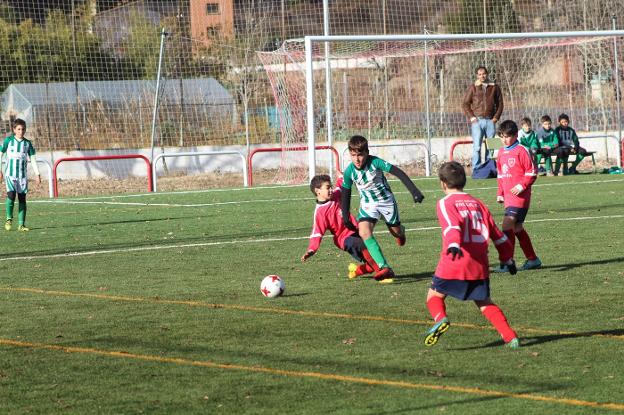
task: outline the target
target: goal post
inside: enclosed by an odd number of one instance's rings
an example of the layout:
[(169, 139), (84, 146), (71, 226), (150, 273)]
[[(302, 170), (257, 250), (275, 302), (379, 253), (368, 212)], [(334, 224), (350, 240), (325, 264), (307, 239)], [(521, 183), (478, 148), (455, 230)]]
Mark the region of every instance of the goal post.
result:
[[(568, 99), (569, 103), (563, 103), (552, 99), (547, 108), (559, 111), (574, 107), (574, 100), (577, 95), (583, 94), (588, 95), (589, 82), (606, 83), (612, 84), (616, 96), (621, 98), (620, 75), (618, 70), (617, 41), (624, 37), (624, 30), (540, 32), (516, 33), (468, 34), (381, 35), (354, 35), (306, 36), (303, 41), (304, 53), (297, 52), (305, 57), (305, 106), (307, 145), (310, 150), (316, 146), (316, 138), (318, 131), (315, 112), (321, 112), (315, 106), (315, 101), (319, 99), (315, 94), (315, 84), (314, 71), (324, 65), (332, 65), (331, 61), (322, 63), (323, 55), (319, 50), (323, 44), (337, 45), (341, 42), (377, 44), (383, 44), (383, 52), (378, 51), (377, 57), (384, 52), (384, 66), (391, 59), (399, 57), (422, 56), (423, 50), (410, 49), (406, 46), (394, 46), (412, 44), (423, 45), (427, 57), (449, 55), (456, 53), (478, 52), (488, 58), (488, 53), (504, 55), (510, 51), (521, 52), (528, 49), (544, 50), (543, 58), (548, 60), (548, 52), (554, 48), (575, 47), (574, 52), (566, 51), (568, 62), (565, 70), (569, 70), (570, 55), (585, 57), (587, 61), (582, 66), (585, 70), (585, 76), (577, 83), (586, 90), (572, 92), (571, 85)], [(620, 99), (610, 98), (609, 103), (601, 94), (595, 105), (602, 107), (604, 129), (614, 129), (618, 131), (618, 148), (622, 147), (620, 111)], [(308, 151), (307, 161), (309, 179), (316, 174), (316, 156), (314, 151)], [(431, 138), (431, 125), (426, 122), (426, 139), (429, 157), (426, 162), (429, 169), (432, 163)], [(523, 116), (524, 111), (538, 114), (539, 108), (531, 102), (533, 106), (529, 112), (526, 105), (517, 104), (513, 115)], [(525, 62), (515, 61), (499, 71), (509, 75), (514, 75), (514, 65), (521, 65)], [(326, 113), (326, 132), (334, 131), (332, 114)], [(445, 42), (451, 43), (450, 49), (443, 51), (437, 50), (431, 46)], [(451, 45), (468, 41), (473, 42), (473, 46), (466, 52), (458, 46)], [(591, 74), (597, 78), (588, 79), (587, 62), (597, 65)], [(368, 56), (360, 53), (366, 47), (353, 46), (353, 56)], [(331, 101), (336, 91), (327, 93), (326, 101), (327, 108), (332, 108)], [(512, 85), (507, 85), (508, 91), (503, 92), (515, 93)], [(621, 166), (621, 153), (617, 151), (618, 163)], [(472, 80), (472, 73), (467, 73), (466, 79)], [(333, 45), (331, 54), (337, 54), (336, 49)], [(588, 47), (593, 55), (588, 58)], [(331, 85), (327, 85), (327, 91), (331, 91)], [(333, 141), (333, 137), (328, 137), (327, 141)], [(430, 112), (428, 107), (426, 111), (428, 117)], [(520, 55), (517, 59), (521, 60), (524, 55)], [(616, 110), (618, 115), (610, 114)], [(610, 107), (605, 112), (605, 105)], [(426, 85), (431, 81), (427, 78)], [(505, 118), (512, 118), (506, 114)]]

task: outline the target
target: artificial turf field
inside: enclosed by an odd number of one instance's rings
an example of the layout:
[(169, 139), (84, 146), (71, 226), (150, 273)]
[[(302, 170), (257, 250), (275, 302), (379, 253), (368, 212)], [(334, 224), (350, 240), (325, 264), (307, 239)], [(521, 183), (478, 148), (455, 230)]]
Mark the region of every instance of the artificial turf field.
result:
[[(336, 249), (327, 234), (318, 254), (301, 264), (311, 226), (314, 200), (307, 187), (275, 187), (28, 201), (28, 232), (0, 232), (0, 413), (127, 414), (141, 413), (280, 414), (354, 413), (359, 414), (563, 414), (624, 413), (624, 177), (612, 174), (538, 178), (526, 224), (544, 268), (512, 275), (494, 274), (491, 280), (492, 298), (500, 305), (521, 338), (522, 348), (510, 351), (473, 304), (447, 299), (451, 328), (433, 348), (424, 347), (423, 335), (432, 323), (423, 301), (439, 254), (441, 240), (434, 203), (443, 196), (436, 179), (415, 179), (427, 197), (422, 205), (414, 205), (399, 181), (392, 182), (408, 237), (407, 245), (399, 248), (382, 225), (376, 235), (398, 276), (393, 284), (382, 285), (367, 277), (349, 281), (346, 275), (351, 256)], [(495, 202), (496, 180), (469, 181), (466, 190), (487, 203), (500, 224), (503, 208)], [(270, 301), (260, 295), (259, 283), (266, 274), (278, 274), (286, 280), (286, 295)], [(524, 259), (518, 246), (515, 254), (520, 265)]]

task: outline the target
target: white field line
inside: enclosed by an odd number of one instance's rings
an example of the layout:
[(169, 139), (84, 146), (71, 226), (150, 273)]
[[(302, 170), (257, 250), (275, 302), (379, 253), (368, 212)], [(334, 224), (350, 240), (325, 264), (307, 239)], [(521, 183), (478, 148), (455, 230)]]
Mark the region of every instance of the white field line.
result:
[(129, 194), (100, 196), (77, 198), (73, 198), (70, 200), (97, 200), (106, 199), (129, 198), (164, 195), (182, 195), (187, 194), (210, 193), (230, 192), (239, 191), (247, 191), (271, 189), (291, 188), (309, 186), (302, 184), (300, 185), (283, 185), (267, 186), (235, 188), (204, 189), (200, 190), (191, 190), (150, 193)]
[(112, 205), (135, 206), (146, 206), (169, 207), (205, 207), (227, 205), (231, 205), (246, 204), (258, 202), (260, 203), (271, 202), (284, 202), (309, 200), (312, 198), (287, 198), (283, 199), (261, 199), (238, 201), (218, 202), (208, 203), (186, 204), (164, 203), (138, 202), (123, 202), (107, 201), (85, 200), (65, 200), (61, 199), (57, 200), (37, 200), (29, 203), (35, 202), (53, 204), (66, 204), (77, 205), (82, 204), (95, 205)]
[[(106, 254), (111, 254), (133, 252), (172, 249), (191, 248), (226, 245), (260, 243), (278, 242), (298, 240), (307, 240), (310, 236), (301, 236), (299, 237), (269, 238), (265, 239), (235, 240), (229, 241), (211, 242), (187, 244), (165, 245), (156, 245), (131, 248), (108, 249), (79, 252), (62, 253), (58, 254), (40, 255), (10, 257), (0, 258), (0, 262), (23, 260), (31, 260), (55, 258), (88, 256)], [(595, 216), (560, 218), (553, 218), (529, 220), (524, 223), (529, 223), (567, 221), (592, 220), (615, 219), (624, 218), (624, 215), (606, 215), (602, 216)], [(442, 229), (438, 226), (433, 226), (429, 227), (423, 227), (406, 229), (405, 232), (413, 232), (435, 230)]]
[[(241, 191), (256, 191), (269, 189), (282, 189), (287, 188), (308, 187), (310, 184), (297, 184), (293, 185), (283, 185), (261, 186), (237, 188), (229, 188), (209, 189), (193, 190), (175, 191), (151, 193), (128, 194), (111, 196), (98, 196), (78, 198), (73, 198), (70, 200), (94, 200), (105, 199), (130, 198), (163, 195), (182, 195), (187, 194), (210, 193), (230, 192)], [(421, 181), (437, 179), (437, 177), (420, 177), (412, 179), (414, 181)], [(398, 179), (389, 179), (389, 181), (398, 181)]]
[[(236, 201), (190, 204), (160, 203), (144, 202), (138, 202), (104, 201), (101, 199), (114, 199), (126, 197), (130, 197), (151, 196), (169, 194), (184, 194), (205, 193), (211, 191), (225, 191), (225, 189), (213, 189), (213, 190), (161, 193), (131, 195), (111, 196), (106, 196), (90, 198), (70, 199), (46, 199), (30, 201), (28, 203), (56, 204), (84, 204), (107, 205), (138, 206), (173, 207), (205, 207), (254, 203), (288, 202), (295, 201), (311, 200), (313, 198), (293, 198), (271, 199), (261, 199)], [(611, 179), (607, 180), (596, 180), (573, 183), (576, 184), (591, 184), (620, 182), (624, 181), (624, 179)], [(564, 182), (562, 183), (552, 183), (536, 184), (532, 187), (568, 186), (572, 182)], [(497, 186), (489, 187), (467, 188), (465, 190), (469, 192), (477, 190), (496, 190)], [(423, 193), (441, 193), (441, 190), (437, 189), (429, 190), (422, 190)], [(407, 194), (408, 192), (404, 191), (392, 192), (395, 194)], [(231, 190), (240, 190), (238, 189), (228, 189)], [(275, 189), (280, 187), (271, 187)]]

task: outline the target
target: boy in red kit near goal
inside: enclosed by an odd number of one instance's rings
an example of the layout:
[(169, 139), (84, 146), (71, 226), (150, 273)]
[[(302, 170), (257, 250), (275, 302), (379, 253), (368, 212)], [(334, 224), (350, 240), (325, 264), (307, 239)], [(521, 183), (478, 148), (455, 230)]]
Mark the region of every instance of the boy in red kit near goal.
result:
[[(336, 187), (332, 187), (331, 178), (327, 175), (317, 175), (311, 180), (310, 189), (317, 199), (314, 215), (314, 221), (307, 252), (300, 258), (304, 262), (315, 254), (319, 248), (326, 230), (332, 234), (334, 243), (338, 248), (351, 254), (353, 258), (363, 263), (359, 265), (349, 264), (349, 278), (352, 279), (358, 276), (380, 271), (380, 269), (367, 250), (361, 237), (355, 232), (346, 227), (342, 218), (341, 203), (341, 190), (342, 178), (337, 179)], [(350, 219), (354, 226), (357, 227), (357, 222), (351, 214)]]
[[(517, 237), (521, 248), (527, 260), (522, 266), (522, 270), (536, 269), (541, 267), (542, 263), (535, 253), (531, 240), (523, 225), (530, 205), (531, 193), (531, 188), (537, 177), (537, 169), (533, 158), (529, 151), (517, 141), (518, 127), (514, 121), (506, 120), (499, 126), (498, 133), (504, 146), (498, 151), (497, 166), (497, 179), (498, 183), (497, 202), (504, 203), (505, 211), (502, 225), (502, 229), (511, 242), (513, 248)], [(495, 269), (495, 272), (507, 272), (505, 265), (501, 264), (499, 268)]]
[(519, 341), (517, 335), (509, 325), (503, 311), (490, 299), (488, 248), (489, 239), (493, 241), (498, 252), (500, 261), (505, 264), (512, 275), (516, 273), (516, 266), (512, 256), (513, 249), (508, 239), (496, 225), (488, 209), (483, 202), (464, 192), (466, 177), (464, 168), (458, 162), (446, 162), (439, 168), (439, 176), (442, 188), (446, 196), (437, 203), (437, 216), (442, 229), (442, 251), (427, 297), (427, 307), (435, 322), (434, 326), (427, 332), (424, 342), (426, 346), (432, 346), (438, 342), (439, 337), (449, 329), (450, 323), (446, 313), (445, 298), (449, 295), (463, 301), (472, 300), (502, 337), (508, 348), (519, 348)]

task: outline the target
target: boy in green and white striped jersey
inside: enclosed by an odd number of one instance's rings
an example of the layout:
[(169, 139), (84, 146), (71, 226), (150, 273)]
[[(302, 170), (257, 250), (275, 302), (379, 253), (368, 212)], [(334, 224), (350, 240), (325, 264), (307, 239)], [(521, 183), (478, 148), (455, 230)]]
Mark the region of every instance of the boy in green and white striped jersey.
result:
[[(13, 218), (14, 202), (17, 195), (19, 201), (18, 212), (19, 231), (30, 231), (25, 225), (26, 213), (26, 194), (28, 190), (27, 165), (28, 159), (30, 158), (33, 169), (38, 179), (38, 183), (41, 183), (41, 177), (36, 163), (35, 150), (30, 140), (26, 139), (24, 135), (26, 131), (26, 124), (24, 120), (20, 119), (16, 119), (13, 123), (13, 134), (5, 138), (0, 151), (0, 166), (5, 153), (7, 158), (4, 176), (6, 180), (7, 195), (6, 202), (6, 217), (5, 228), (7, 231), (11, 230)], [(4, 178), (0, 168), (0, 181)]]
[(366, 247), (380, 269), (375, 275), (375, 279), (380, 280), (393, 278), (394, 273), (387, 262), (378, 243), (373, 235), (373, 230), (377, 220), (383, 217), (390, 232), (396, 239), (400, 247), (406, 243), (405, 230), (400, 221), (397, 203), (384, 175), (387, 172), (399, 178), (408, 190), (416, 203), (421, 203), (425, 197), (401, 169), (375, 156), (370, 156), (366, 138), (356, 135), (350, 138), (348, 148), (352, 162), (344, 171), (343, 191), (341, 196), (342, 216), (346, 227), (355, 231), (355, 226), (349, 221), (351, 189), (354, 182), (360, 194), (360, 207), (357, 218), (358, 222), (357, 230)]

